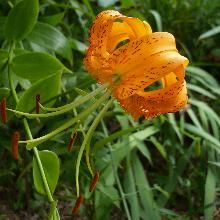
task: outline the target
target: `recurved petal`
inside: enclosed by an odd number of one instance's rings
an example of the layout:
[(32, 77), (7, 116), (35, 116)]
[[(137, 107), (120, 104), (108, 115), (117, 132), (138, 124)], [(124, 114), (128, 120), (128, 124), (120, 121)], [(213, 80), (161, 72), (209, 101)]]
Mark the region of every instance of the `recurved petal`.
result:
[(152, 33), (152, 30), (150, 26), (147, 22), (144, 22), (138, 19), (139, 18), (127, 17), (125, 16), (121, 19), (128, 24), (133, 31), (133, 34), (134, 32), (136, 38), (140, 38), (149, 34)]
[(106, 46), (109, 35), (111, 32), (112, 27), (114, 20), (122, 16), (119, 12), (110, 10), (106, 11), (104, 11), (99, 14), (98, 15), (93, 23), (93, 24), (90, 30), (90, 35), (89, 39), (90, 47), (94, 49), (92, 50), (99, 50), (96, 52), (100, 54), (104, 57), (108, 57), (108, 53), (106, 51)]
[(136, 18), (128, 17), (125, 16), (121, 17), (113, 23), (113, 24), (110, 36), (109, 36), (107, 44), (107, 48), (108, 52), (113, 52), (116, 48), (117, 45), (122, 41), (126, 39), (129, 39), (129, 41), (132, 41), (138, 38), (140, 38), (147, 35), (152, 33), (151, 27), (150, 26), (147, 22), (143, 22), (140, 20)]
[(142, 91), (150, 85), (159, 80), (165, 77), (166, 80), (170, 82), (170, 84), (175, 82), (174, 79), (172, 81), (170, 76), (168, 77), (169, 74), (172, 73), (181, 81), (185, 75), (185, 67), (188, 62), (186, 58), (182, 56), (176, 51), (161, 51), (163, 52), (156, 53), (146, 58), (146, 62), (141, 63), (140, 65), (135, 68), (131, 68), (126, 74), (121, 76), (121, 82), (114, 91), (114, 95), (118, 98), (123, 99), (128, 97), (134, 94), (138, 91)]
[(111, 32), (112, 26), (114, 21), (118, 18), (124, 16), (119, 13), (119, 12), (108, 10), (110, 11), (105, 11), (100, 13), (96, 18), (90, 30), (89, 44), (90, 44), (88, 49), (86, 53), (86, 57), (84, 59), (84, 63), (87, 69), (99, 82), (104, 83), (109, 81), (108, 77), (108, 73), (112, 71), (112, 67), (108, 65), (107, 59), (108, 59), (109, 54), (106, 48), (108, 39)]
[(116, 48), (119, 43), (127, 39), (131, 40), (135, 39), (135, 35), (133, 31), (126, 22), (122, 22), (122, 20), (117, 22), (117, 20), (113, 23), (112, 28), (112, 29), (107, 42), (107, 51), (110, 53), (112, 53)]
[(176, 112), (183, 108), (186, 104), (188, 99), (187, 94), (186, 85), (185, 80), (182, 84), (182, 85), (178, 91), (175, 89), (176, 85), (173, 85), (173, 90), (175, 94), (171, 96), (165, 94), (167, 90), (161, 91), (160, 96), (162, 96), (158, 98), (158, 93), (156, 94), (151, 94), (151, 97), (146, 96), (146, 94), (142, 93), (136, 94), (122, 100), (119, 100), (123, 108), (129, 113), (137, 120), (139, 117), (143, 116), (148, 119), (154, 117), (158, 116), (158, 115), (167, 113)]
[[(110, 54), (116, 49), (118, 44), (122, 41), (127, 40), (132, 41), (136, 39), (136, 37), (141, 37), (147, 35), (151, 33), (151, 29), (149, 24), (143, 22), (136, 18), (127, 17), (123, 15), (116, 11), (109, 10), (100, 13), (96, 18), (90, 30), (90, 36), (89, 41), (90, 45), (85, 57), (84, 62), (89, 72), (93, 74), (99, 81), (103, 82), (104, 77), (101, 79), (99, 79), (100, 75), (99, 74), (104, 72), (104, 74), (112, 72), (112, 75), (114, 75), (113, 71), (114, 69), (110, 62), (107, 68), (106, 63), (109, 59)], [(106, 82), (109, 81), (109, 75), (107, 74)]]
[(124, 75), (128, 73), (129, 71), (134, 69), (144, 63), (148, 62), (148, 58), (153, 55), (164, 51), (177, 51), (176, 47), (175, 38), (170, 33), (164, 32), (157, 32), (150, 34), (132, 41), (116, 50), (110, 55), (109, 60), (116, 64), (115, 71)]

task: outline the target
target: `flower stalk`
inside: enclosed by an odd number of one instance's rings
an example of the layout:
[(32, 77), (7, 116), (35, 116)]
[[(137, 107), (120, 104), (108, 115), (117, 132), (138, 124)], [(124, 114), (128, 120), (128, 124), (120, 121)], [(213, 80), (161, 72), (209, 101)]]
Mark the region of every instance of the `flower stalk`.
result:
[(35, 114), (27, 113), (7, 108), (7, 110), (12, 112), (18, 115), (19, 116), (24, 116), (28, 118), (28, 119), (45, 118), (52, 117), (63, 114), (67, 112), (72, 110), (72, 109), (77, 107), (85, 102), (89, 100), (93, 97), (97, 95), (108, 87), (108, 84), (104, 84), (106, 85), (101, 86), (96, 90), (90, 93), (86, 96), (81, 98), (80, 99), (66, 105), (56, 108), (49, 108), (43, 107), (41, 104), (40, 107), (44, 110), (51, 111), (55, 111), (43, 114)]
[[(52, 204), (54, 201), (53, 197), (49, 188), (49, 186), (46, 177), (41, 160), (38, 152), (37, 148), (34, 148), (33, 151), (35, 157), (40, 171), (41, 176), (45, 189), (48, 199), (48, 201)], [(14, 43), (13, 43), (10, 48), (8, 62), (8, 72), (9, 82), (13, 97), (17, 105), (19, 101), (19, 99), (16, 92), (13, 81), (12, 77), (12, 73), (10, 68), (10, 64), (13, 56), (13, 53)], [(23, 122), (23, 124), (26, 131), (27, 135), (29, 139), (33, 139), (30, 128), (26, 119), (24, 117)]]
[[(113, 100), (112, 99), (108, 101), (108, 102), (96, 118), (93, 122), (89, 129), (84, 138), (84, 140), (81, 146), (77, 157), (76, 166), (76, 171), (75, 175), (76, 183), (76, 188), (77, 196), (78, 198), (80, 194), (79, 185), (79, 170), (82, 157), (84, 151), (87, 145), (88, 143), (89, 145), (92, 136), (98, 124), (103, 117), (104, 113), (105, 113), (112, 103)], [(91, 168), (89, 160), (87, 158), (87, 165), (90, 172), (93, 176), (93, 172)], [(110, 96), (110, 92), (107, 92), (103, 97), (105, 96), (105, 100), (109, 98)], [(99, 102), (97, 100), (97, 102), (95, 104)], [(78, 116), (81, 114), (82, 114), (81, 112)]]

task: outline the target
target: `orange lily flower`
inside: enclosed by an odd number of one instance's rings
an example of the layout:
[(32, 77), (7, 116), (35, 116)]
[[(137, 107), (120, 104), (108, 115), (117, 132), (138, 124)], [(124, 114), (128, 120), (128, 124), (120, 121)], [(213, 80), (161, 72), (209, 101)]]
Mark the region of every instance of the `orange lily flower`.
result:
[[(185, 68), (188, 63), (188, 59), (180, 55), (177, 50), (174, 36), (166, 32), (152, 32), (150, 25), (147, 23), (135, 18), (125, 16), (116, 11), (108, 10), (100, 13), (96, 18), (90, 30), (89, 46), (84, 61), (88, 71), (91, 75), (95, 77), (99, 83), (109, 83), (113, 90), (113, 94), (120, 103), (122, 107), (136, 119), (142, 116), (149, 118), (165, 113), (178, 111), (186, 105), (188, 97), (187, 96), (186, 84), (184, 79), (185, 73)], [(149, 91), (156, 82), (161, 82), (161, 88)], [(122, 43), (128, 42), (120, 47)]]

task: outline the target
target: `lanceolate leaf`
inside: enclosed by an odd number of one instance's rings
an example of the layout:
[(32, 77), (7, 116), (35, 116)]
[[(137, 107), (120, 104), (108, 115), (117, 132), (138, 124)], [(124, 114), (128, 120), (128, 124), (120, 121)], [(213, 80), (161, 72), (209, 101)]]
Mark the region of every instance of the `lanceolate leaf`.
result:
[(198, 39), (201, 40), (211, 37), (220, 33), (220, 25), (218, 26), (217, 26), (210, 30), (205, 32), (204, 33), (200, 35)]
[(149, 10), (149, 11), (153, 16), (155, 20), (157, 27), (157, 31), (162, 31), (162, 20), (160, 15), (157, 11), (153, 10)]
[[(51, 151), (45, 150), (43, 151), (39, 151), (39, 155), (45, 174), (47, 182), (48, 182), (49, 188), (52, 194), (54, 193), (58, 181), (60, 170), (60, 164), (59, 159), (55, 153)], [(33, 161), (33, 172), (34, 184), (37, 191), (41, 194), (46, 195), (45, 188), (42, 179), (40, 170), (38, 166), (37, 160), (34, 156)]]
[(160, 217), (158, 208), (153, 198), (152, 189), (151, 189), (147, 179), (145, 173), (144, 169), (140, 161), (136, 155), (134, 155), (133, 158), (133, 165), (135, 177), (136, 185), (137, 185), (137, 189), (140, 194), (139, 193), (140, 199), (140, 201), (144, 209), (144, 216), (146, 220), (158, 220), (162, 219)]
[[(215, 208), (216, 187), (216, 180), (215, 173), (216, 175), (215, 168), (217, 168), (210, 165), (209, 165), (207, 174), (205, 184), (205, 190), (204, 207), (204, 215), (206, 220), (212, 220), (214, 219), (213, 216)], [(213, 150), (210, 150), (208, 154), (208, 159), (211, 160), (215, 160), (215, 154)]]
[(15, 40), (19, 41), (25, 38), (32, 30), (37, 20), (39, 9), (39, 5), (38, 0), (23, 0), (14, 6), (10, 12), (5, 23), (5, 36), (8, 41), (12, 41)]
[(135, 178), (134, 179), (134, 174), (132, 169), (133, 165), (132, 160), (129, 156), (127, 156), (126, 165), (127, 165), (125, 170), (124, 179), (124, 183), (125, 193), (127, 194), (127, 198), (130, 205), (132, 219), (135, 220), (139, 220), (140, 218), (140, 205), (138, 199), (138, 194), (135, 192), (137, 192)]

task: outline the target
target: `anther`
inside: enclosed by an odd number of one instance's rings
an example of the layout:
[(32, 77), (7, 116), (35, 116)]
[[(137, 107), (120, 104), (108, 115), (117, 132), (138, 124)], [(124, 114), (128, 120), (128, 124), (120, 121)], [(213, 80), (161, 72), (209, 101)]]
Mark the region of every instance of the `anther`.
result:
[(96, 172), (96, 173), (93, 177), (90, 184), (89, 191), (90, 192), (92, 192), (94, 189), (95, 188), (100, 176), (99, 172)]
[(73, 135), (70, 139), (69, 143), (67, 147), (68, 152), (71, 152), (73, 150), (73, 146), (75, 142), (77, 135), (77, 131), (75, 131), (75, 133)]
[(40, 96), (38, 93), (36, 96), (36, 113), (39, 114), (40, 110)]
[(72, 214), (75, 215), (83, 202), (84, 202), (84, 197), (81, 193), (80, 195), (77, 199), (75, 203), (75, 205), (73, 209), (72, 210)]
[(1, 106), (0, 110), (1, 108), (1, 113), (2, 123), (5, 124), (7, 123), (7, 113), (6, 108), (7, 106), (6, 99), (4, 96), (1, 102)]
[(19, 132), (14, 132), (12, 136), (12, 155), (15, 160), (18, 160), (19, 158), (18, 148), (19, 144), (20, 136)]

